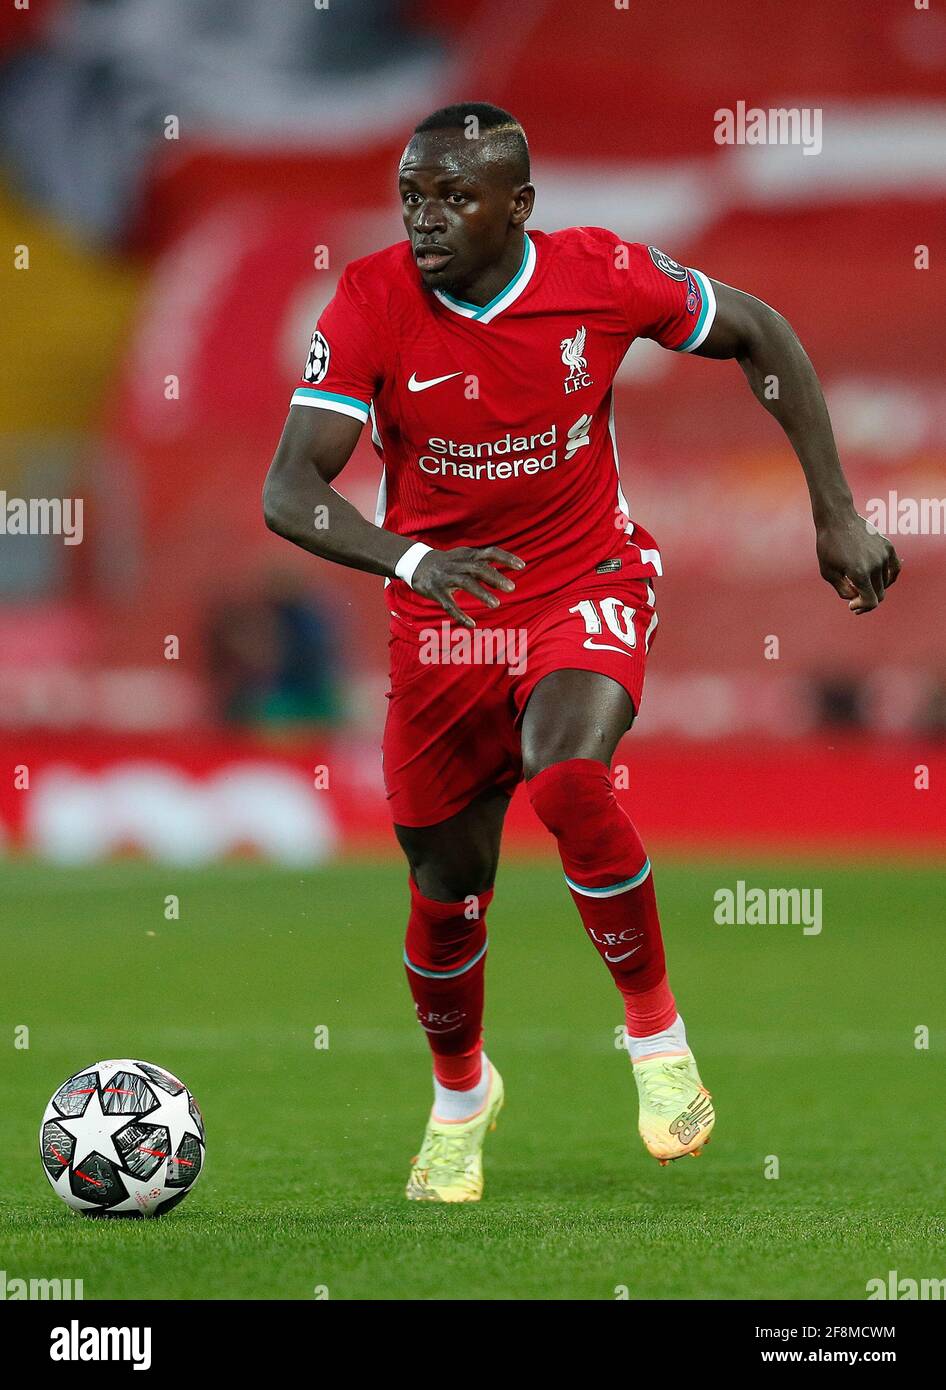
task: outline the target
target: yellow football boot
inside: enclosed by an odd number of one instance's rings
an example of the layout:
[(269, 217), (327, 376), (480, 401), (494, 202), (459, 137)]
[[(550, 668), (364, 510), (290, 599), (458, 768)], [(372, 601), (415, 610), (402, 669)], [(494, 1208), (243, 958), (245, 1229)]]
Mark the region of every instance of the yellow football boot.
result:
[(483, 1190), (482, 1149), (486, 1134), (496, 1128), (497, 1117), (504, 1103), (504, 1086), (499, 1072), (490, 1064), (490, 1082), (486, 1099), (481, 1109), (468, 1120), (455, 1122), (439, 1120), (431, 1113), (420, 1152), (412, 1161), (412, 1166), (406, 1189), (406, 1196), (412, 1200), (439, 1202), (467, 1202), (480, 1200)]
[(681, 1054), (663, 1054), (633, 1063), (633, 1071), (639, 1095), (639, 1132), (649, 1153), (663, 1165), (688, 1154), (697, 1157), (708, 1142), (716, 1119), (712, 1097), (701, 1081), (693, 1054), (688, 1051)]

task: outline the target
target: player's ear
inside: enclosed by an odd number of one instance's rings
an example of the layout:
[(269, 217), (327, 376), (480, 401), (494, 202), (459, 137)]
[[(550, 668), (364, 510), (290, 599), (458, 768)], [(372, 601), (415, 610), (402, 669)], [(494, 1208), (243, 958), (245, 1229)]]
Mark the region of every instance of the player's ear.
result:
[(513, 202), (511, 218), (512, 225), (517, 226), (523, 225), (530, 217), (534, 208), (535, 190), (532, 184), (525, 184), (516, 189), (513, 196)]

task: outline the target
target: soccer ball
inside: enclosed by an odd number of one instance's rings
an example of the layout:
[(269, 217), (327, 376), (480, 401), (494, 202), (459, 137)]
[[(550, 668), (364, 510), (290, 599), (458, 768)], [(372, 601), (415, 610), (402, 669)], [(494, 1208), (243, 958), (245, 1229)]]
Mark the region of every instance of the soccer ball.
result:
[(74, 1074), (55, 1092), (45, 1110), (39, 1135), (41, 1161), (53, 1190), (72, 1208), (90, 1216), (159, 1216), (178, 1204), (194, 1185), (205, 1163), (204, 1124), (198, 1104), (184, 1084), (169, 1072), (148, 1062), (123, 1059), (101, 1061)]

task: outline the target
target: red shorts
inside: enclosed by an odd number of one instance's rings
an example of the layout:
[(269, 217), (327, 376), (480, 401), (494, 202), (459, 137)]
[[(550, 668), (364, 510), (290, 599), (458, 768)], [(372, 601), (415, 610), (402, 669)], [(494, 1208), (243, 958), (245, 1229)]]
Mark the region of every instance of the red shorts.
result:
[(383, 745), (384, 779), (395, 824), (411, 827), (435, 825), (460, 811), (482, 792), (494, 786), (511, 793), (522, 777), (520, 722), (531, 692), (544, 676), (562, 669), (590, 670), (613, 678), (629, 693), (635, 712), (639, 709), (647, 654), (657, 623), (652, 585), (648, 580), (623, 578), (618, 575), (595, 575), (524, 613), (517, 611), (508, 628), (500, 625), (501, 606), (492, 618), (496, 627), (480, 626), (471, 631), (452, 625), (446, 616), (422, 628), (392, 614), (390, 639), (391, 685)]

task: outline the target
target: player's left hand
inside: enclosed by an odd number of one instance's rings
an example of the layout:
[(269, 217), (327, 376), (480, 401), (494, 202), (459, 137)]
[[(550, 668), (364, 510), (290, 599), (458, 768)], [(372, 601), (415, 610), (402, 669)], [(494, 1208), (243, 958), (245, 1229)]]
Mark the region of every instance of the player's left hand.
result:
[(885, 591), (898, 577), (901, 567), (900, 561), (890, 541), (867, 523), (863, 517), (853, 511), (841, 517), (816, 525), (817, 551), (821, 575), (844, 598), (849, 600), (849, 609), (856, 614), (868, 612), (876, 608), (884, 599)]

